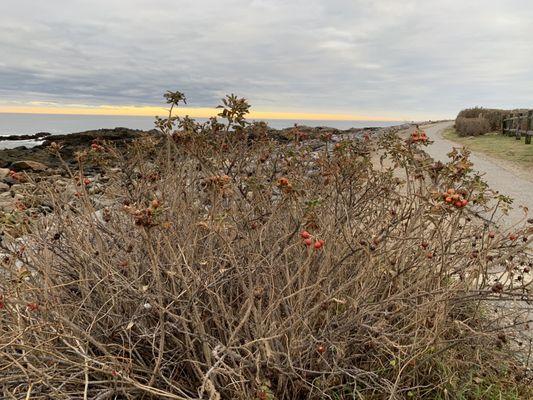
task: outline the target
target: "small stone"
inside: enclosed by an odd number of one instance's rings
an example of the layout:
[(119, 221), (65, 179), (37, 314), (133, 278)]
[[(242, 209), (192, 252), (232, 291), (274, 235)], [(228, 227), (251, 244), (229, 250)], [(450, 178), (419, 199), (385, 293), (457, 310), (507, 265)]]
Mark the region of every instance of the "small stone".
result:
[(10, 190), (10, 186), (6, 183), (2, 182), (0, 182), (0, 193), (2, 193)]
[(72, 184), (68, 181), (62, 178), (57, 178), (59, 179), (53, 180), (54, 184), (60, 187), (64, 188)]
[(15, 194), (10, 191), (6, 192), (0, 193), (0, 201), (12, 201), (12, 199), (17, 198), (23, 198), (23, 196), (19, 194)]
[(19, 161), (13, 162), (11, 166), (13, 170), (18, 171), (33, 171), (40, 172), (45, 171), (49, 168), (44, 164), (36, 161), (26, 160), (23, 160)]
[(14, 185), (19, 183), (19, 181), (9, 176), (2, 179), (2, 182), (9, 185)]
[(0, 201), (0, 212), (9, 212), (14, 210), (14, 205), (12, 202), (8, 202)]
[(0, 179), (3, 179), (9, 176), (10, 170), (11, 169), (5, 168), (0, 168)]
[(88, 193), (91, 195), (99, 194), (103, 192), (103, 186), (99, 184), (95, 184), (95, 185), (88, 189)]
[(11, 186), (11, 190), (15, 192), (20, 193), (30, 189), (34, 186), (33, 185), (29, 183), (17, 183), (12, 185)]

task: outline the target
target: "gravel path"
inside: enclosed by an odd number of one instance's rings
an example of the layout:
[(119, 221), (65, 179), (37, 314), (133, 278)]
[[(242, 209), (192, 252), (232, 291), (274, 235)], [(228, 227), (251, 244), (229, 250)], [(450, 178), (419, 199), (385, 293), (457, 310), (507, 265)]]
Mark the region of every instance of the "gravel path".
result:
[[(480, 153), (471, 153), (471, 159), (474, 169), (485, 175), (483, 177), (491, 188), (514, 199), (514, 207), (507, 216), (498, 221), (502, 228), (509, 228), (524, 221), (524, 211), (517, 206), (522, 205), (528, 207), (531, 211), (529, 219), (533, 213), (533, 181), (524, 178), (525, 173), (521, 175), (505, 164)], [(448, 161), (447, 153), (454, 147), (462, 147), (462, 145), (448, 140), (442, 137), (443, 131), (454, 124), (452, 122), (445, 122), (423, 127), (427, 135), (434, 143), (426, 148), (426, 152), (436, 160)], [(533, 311), (531, 303), (518, 300), (499, 302), (495, 310), (505, 323), (513, 324), (505, 315), (511, 315), (514, 320), (527, 321), (533, 321)], [(533, 329), (525, 329), (521, 334), (521, 340), (525, 345), (521, 347), (513, 346), (518, 358), (531, 368), (533, 368), (533, 360), (530, 355), (533, 350)], [(494, 276), (501, 277), (498, 273)], [(533, 170), (531, 174), (533, 179)]]
[[(514, 199), (513, 208), (503, 223), (504, 227), (510, 227), (524, 221), (524, 211), (517, 206), (524, 205), (530, 210), (530, 218), (533, 213), (533, 182), (525, 179), (511, 169), (504, 166), (500, 163), (484, 155), (477, 153), (472, 153), (471, 158), (475, 169), (483, 174), (485, 179), (491, 188)], [(462, 145), (443, 138), (442, 133), (445, 129), (453, 125), (453, 122), (445, 122), (423, 127), (428, 136), (434, 143), (426, 148), (427, 153), (437, 160), (448, 161), (447, 153), (451, 151), (452, 147), (461, 147)]]

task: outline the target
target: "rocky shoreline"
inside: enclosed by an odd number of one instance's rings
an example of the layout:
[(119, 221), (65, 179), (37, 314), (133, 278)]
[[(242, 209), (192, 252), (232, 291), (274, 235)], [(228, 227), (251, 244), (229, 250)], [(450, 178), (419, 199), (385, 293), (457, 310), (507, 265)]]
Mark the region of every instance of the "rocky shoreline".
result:
[(31, 147), (25, 146), (21, 146), (13, 148), (0, 149), (0, 168), (11, 168), (12, 164), (21, 161), (29, 160), (41, 163), (50, 168), (55, 168), (59, 167), (60, 163), (59, 159), (49, 151), (50, 144), (54, 142), (62, 145), (61, 153), (64, 160), (70, 164), (74, 164), (76, 161), (74, 156), (76, 152), (88, 148), (94, 141), (105, 141), (113, 144), (119, 147), (124, 147), (126, 143), (130, 142), (136, 138), (149, 134), (159, 134), (156, 130), (149, 131), (126, 129), (128, 128), (116, 128), (112, 129), (102, 129), (62, 135), (52, 135), (48, 133), (40, 133), (33, 135), (14, 135), (1, 138), (0, 140), (6, 141), (43, 140), (40, 144)]
[[(125, 150), (127, 145), (134, 140), (147, 135), (159, 137), (161, 132), (155, 130), (147, 131), (124, 128), (102, 129), (64, 135), (52, 135), (44, 133), (29, 136), (15, 135), (0, 139), (7, 141), (42, 140), (42, 143), (32, 147), (23, 146), (0, 149), (0, 218), (4, 226), (13, 219), (13, 215), (22, 212), (27, 216), (32, 217), (54, 211), (50, 205), (37, 203), (27, 204), (29, 198), (35, 198), (35, 183), (45, 180), (56, 186), (62, 187), (65, 194), (73, 196), (80, 190), (79, 183), (74, 182), (65, 169), (65, 164), (73, 170), (77, 169), (78, 163), (76, 154), (104, 142), (111, 145), (119, 151)], [(303, 143), (317, 151), (326, 144), (320, 138), (327, 134), (333, 143), (347, 139), (352, 140), (375, 136), (388, 132), (395, 132), (410, 126), (406, 125), (384, 128), (355, 128), (344, 130), (326, 127), (314, 127), (298, 126), (297, 132)], [(89, 192), (94, 198), (97, 208), (106, 207), (105, 194), (105, 187), (108, 177), (99, 168), (90, 164), (84, 165), (84, 175), (90, 183)], [(287, 141), (295, 131), (295, 127), (279, 130), (268, 128), (269, 135), (281, 142)], [(49, 149), (53, 142), (61, 146), (61, 160)]]
[[(47, 147), (53, 142), (62, 144), (62, 157), (68, 163), (75, 163), (74, 153), (87, 148), (95, 141), (104, 141), (122, 147), (133, 140), (144, 135), (160, 135), (161, 133), (155, 129), (147, 131), (118, 127), (111, 129), (92, 130), (76, 133), (57, 135), (53, 135), (47, 132), (41, 132), (30, 135), (18, 135), (0, 136), (0, 168), (11, 168), (12, 163), (29, 160), (42, 163), (53, 169), (60, 165), (58, 158), (51, 154)], [(377, 132), (395, 129), (404, 129), (408, 124), (398, 126), (383, 128), (378, 127), (354, 128), (344, 130), (328, 127), (315, 127), (301, 126), (297, 127), (299, 134), (308, 139), (318, 138), (326, 134), (339, 138), (362, 138), (365, 134), (373, 135)], [(284, 129), (278, 129), (268, 128), (269, 135), (281, 141), (289, 137), (295, 127), (289, 127)], [(2, 142), (41, 141), (36, 146), (20, 146), (12, 148), (2, 148)]]
[(0, 136), (0, 142), (5, 141), (17, 141), (36, 140), (42, 140), (47, 137), (52, 135), (50, 134), (52, 133), (44, 132), (39, 132), (32, 135), (12, 135)]
[[(5, 148), (0, 150), (0, 223), (3, 229), (20, 221), (20, 217), (25, 218), (30, 218), (53, 211), (53, 206), (35, 201), (39, 196), (35, 189), (35, 183), (45, 180), (57, 187), (61, 187), (63, 192), (74, 196), (80, 189), (66, 171), (65, 164), (73, 170), (77, 169), (77, 162), (76, 153), (90, 148), (93, 143), (104, 142), (111, 144), (118, 149), (124, 149), (131, 141), (144, 135), (158, 134), (158, 131), (146, 131), (121, 128), (95, 130), (64, 135), (52, 135), (45, 133), (40, 133), (33, 135), (14, 135), (1, 138), (5, 141), (21, 141), (42, 140), (35, 146), (21, 146), (13, 148)], [(90, 190), (91, 194), (97, 195), (103, 191), (106, 179), (100, 170), (89, 164), (84, 173), (91, 181)], [(61, 146), (61, 159), (49, 149), (52, 142)]]

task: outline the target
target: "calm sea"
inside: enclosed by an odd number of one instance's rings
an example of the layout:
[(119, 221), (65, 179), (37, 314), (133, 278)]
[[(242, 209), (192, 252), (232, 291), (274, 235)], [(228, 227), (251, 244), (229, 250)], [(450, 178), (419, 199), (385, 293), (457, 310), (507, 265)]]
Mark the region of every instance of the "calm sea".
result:
[[(66, 134), (104, 128), (124, 127), (134, 129), (150, 130), (154, 128), (154, 118), (148, 117), (126, 116), (61, 115), (41, 114), (18, 114), (0, 113), (0, 136), (31, 134), (42, 132), (48, 132), (52, 134)], [(325, 121), (315, 120), (265, 120), (270, 126), (277, 129), (290, 127), (295, 124), (311, 126), (326, 126), (341, 129), (372, 127), (384, 127), (402, 124), (405, 121), (335, 121), (329, 120)], [(26, 142), (0, 142), (0, 148), (13, 147), (33, 144)], [(199, 118), (198, 121), (206, 121)]]

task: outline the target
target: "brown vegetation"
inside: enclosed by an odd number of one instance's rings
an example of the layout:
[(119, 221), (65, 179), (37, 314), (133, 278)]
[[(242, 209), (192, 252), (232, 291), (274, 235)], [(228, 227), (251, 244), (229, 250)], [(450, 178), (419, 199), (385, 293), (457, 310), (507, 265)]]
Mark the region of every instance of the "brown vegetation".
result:
[[(324, 135), (322, 149), (315, 152), (299, 134), (283, 145), (269, 137), (259, 125), (250, 127), (243, 118), (248, 109), (245, 100), (229, 97), (224, 105), (225, 125), (213, 120), (204, 125), (173, 117), (157, 121), (166, 136), (136, 140), (125, 155), (102, 143), (79, 154), (80, 171), (71, 171), (73, 180), (83, 181), (83, 165), (89, 159), (105, 168), (111, 162), (122, 167), (108, 171), (107, 194), (116, 205), (96, 211), (84, 184), (74, 199), (53, 185), (42, 187), (55, 213), (28, 226), (23, 242), (6, 239), (0, 273), (0, 387), (5, 398), (104, 399), (364, 399), (443, 398), (466, 387), (471, 377), (478, 386), (492, 387), (496, 378), (502, 390), (527, 390), (528, 376), (507, 354), (524, 322), (514, 321), (515, 328), (484, 314), (483, 300), (499, 301), (529, 294), (526, 282), (531, 262), (524, 250), (531, 237), (531, 230), (517, 229), (511, 235), (493, 231), (489, 224), (472, 216), (470, 206), (482, 210), (507, 201), (491, 192), (471, 170), (467, 154), (453, 152), (448, 164), (434, 163), (420, 150), (428, 142), (421, 133), (404, 141), (392, 134), (380, 139), (333, 142)], [(497, 283), (488, 271), (506, 264), (506, 272)], [(173, 107), (185, 98), (179, 92), (166, 96)], [(371, 155), (380, 154), (383, 167), (372, 166)]]
[(460, 136), (479, 136), (487, 133), (491, 131), (491, 127), (489, 121), (483, 117), (469, 118), (462, 117), (458, 117), (455, 122), (455, 128)]
[(474, 107), (460, 111), (455, 122), (455, 128), (460, 136), (477, 136), (496, 131), (500, 131), (503, 117), (515, 112), (524, 111), (519, 109), (512, 110), (494, 109), (489, 109), (481, 107)]
[(496, 131), (501, 129), (501, 121), (504, 115), (508, 114), (512, 111), (508, 110), (498, 109), (489, 109), (481, 107), (475, 107), (460, 111), (457, 118), (483, 118), (488, 122), (489, 126), (489, 131)]

